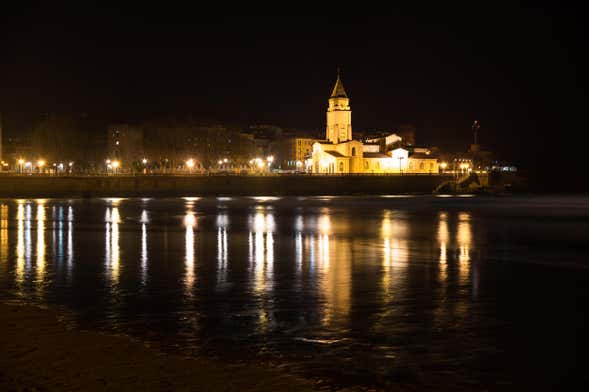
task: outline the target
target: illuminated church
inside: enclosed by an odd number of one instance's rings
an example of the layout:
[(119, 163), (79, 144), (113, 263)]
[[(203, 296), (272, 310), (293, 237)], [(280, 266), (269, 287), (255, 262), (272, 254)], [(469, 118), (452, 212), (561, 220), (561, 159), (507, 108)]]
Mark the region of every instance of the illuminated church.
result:
[(415, 149), (410, 156), (408, 150), (401, 148), (391, 148), (402, 140), (399, 136), (392, 134), (385, 138), (369, 140), (365, 143), (352, 139), (352, 127), (350, 103), (339, 74), (328, 102), (326, 130), (325, 140), (313, 144), (312, 158), (308, 161), (309, 171), (316, 174), (381, 173), (438, 173), (438, 160), (432, 156), (428, 149)]

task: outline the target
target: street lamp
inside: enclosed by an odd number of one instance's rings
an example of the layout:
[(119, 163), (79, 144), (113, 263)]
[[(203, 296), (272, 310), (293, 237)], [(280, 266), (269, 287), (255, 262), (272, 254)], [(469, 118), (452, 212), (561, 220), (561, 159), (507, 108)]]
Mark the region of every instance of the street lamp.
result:
[(112, 161), (111, 165), (113, 169), (114, 174), (116, 174), (117, 170), (120, 166), (120, 162), (115, 160), (116, 161)]
[(44, 166), (45, 166), (45, 161), (43, 160), (39, 160), (38, 159), (37, 164), (39, 170), (39, 174), (41, 174)]
[(23, 171), (23, 166), (25, 162), (23, 159), (19, 159), (17, 162), (19, 166), (19, 170), (21, 174)]
[(447, 167), (447, 163), (446, 162), (442, 162), (441, 164), (440, 162), (440, 168), (442, 169), (443, 173)]
[(195, 163), (193, 159), (191, 158), (186, 161), (186, 166), (188, 167), (189, 171), (190, 175), (193, 167), (194, 167)]
[(404, 158), (405, 157), (401, 156), (397, 159), (399, 159), (399, 169), (401, 176), (403, 172), (402, 171), (402, 161)]

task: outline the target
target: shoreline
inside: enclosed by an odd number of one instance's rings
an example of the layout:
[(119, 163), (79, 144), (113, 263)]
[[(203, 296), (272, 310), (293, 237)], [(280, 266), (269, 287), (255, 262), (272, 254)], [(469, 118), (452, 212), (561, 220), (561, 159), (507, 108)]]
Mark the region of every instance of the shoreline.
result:
[(95, 331), (68, 329), (60, 319), (58, 311), (33, 305), (0, 300), (0, 389), (5, 391), (20, 390), (192, 390), (259, 391), (309, 391), (321, 386), (315, 385), (309, 380), (303, 380), (278, 369), (242, 364), (237, 365), (201, 358), (192, 358), (161, 352), (125, 335), (116, 335)]

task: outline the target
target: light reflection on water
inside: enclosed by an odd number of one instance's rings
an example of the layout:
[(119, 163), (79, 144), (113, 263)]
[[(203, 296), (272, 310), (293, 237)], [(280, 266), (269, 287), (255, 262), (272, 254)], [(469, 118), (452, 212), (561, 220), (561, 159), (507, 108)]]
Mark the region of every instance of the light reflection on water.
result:
[(44, 201), (39, 201), (37, 205), (37, 213), (36, 217), (37, 223), (36, 266), (37, 278), (36, 276), (37, 283), (37, 287), (40, 291), (43, 285), (43, 281), (45, 276), (45, 269), (46, 263), (45, 256), (45, 212)]
[(2, 204), (0, 206), (0, 262), (4, 266), (6, 265), (8, 256), (8, 205)]
[[(4, 295), (64, 305), (80, 316), (80, 322), (158, 338), (178, 345), (234, 355), (271, 355), (297, 363), (313, 358), (314, 373), (343, 367), (347, 359), (369, 355), (368, 361), (354, 364), (368, 375), (396, 366), (398, 359), (428, 361), (411, 351), (413, 336), (419, 336), (419, 345), (438, 344), (451, 351), (451, 339), (436, 341), (431, 332), (467, 334), (480, 353), (494, 345), (477, 338), (477, 325), (483, 325), (491, 308), (481, 308), (478, 300), (489, 294), (492, 284), (482, 268), (485, 254), (491, 254), (489, 238), (500, 237), (498, 226), (477, 209), (452, 204), (452, 198), (430, 198), (427, 210), (421, 207), (419, 198), (245, 198), (208, 198), (187, 197), (182, 199), (22, 200), (0, 201), (0, 286)], [(477, 199), (462, 199), (461, 203), (473, 202)], [(506, 255), (505, 249), (492, 255)], [(367, 363), (379, 364), (372, 369)]]
[(185, 292), (187, 297), (192, 297), (194, 282), (195, 284), (195, 238), (194, 229), (197, 225), (197, 220), (192, 209), (193, 204), (188, 201), (186, 214), (184, 218), (185, 232), (185, 269), (184, 284)]
[(106, 208), (105, 217), (105, 223), (106, 227), (105, 232), (105, 261), (106, 273), (110, 281), (110, 286), (112, 290), (117, 291), (117, 287), (119, 279), (120, 265), (119, 225), (121, 221), (118, 206), (118, 200), (112, 200), (111, 205)]
[(274, 241), (273, 239), (275, 227), (274, 217), (271, 208), (265, 208), (261, 206), (257, 206), (254, 213), (250, 213), (248, 217), (248, 250), (250, 271), (250, 275), (253, 276), (253, 287), (255, 292), (259, 294), (267, 290), (272, 290), (272, 274), (274, 262)]

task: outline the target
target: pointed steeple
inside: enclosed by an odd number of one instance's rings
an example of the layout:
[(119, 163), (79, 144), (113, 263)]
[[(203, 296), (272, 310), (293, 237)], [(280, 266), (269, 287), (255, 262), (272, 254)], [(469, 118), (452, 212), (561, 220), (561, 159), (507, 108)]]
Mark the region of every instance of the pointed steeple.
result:
[(340, 73), (339, 68), (338, 66), (338, 71), (336, 83), (334, 87), (331, 95), (330, 98), (348, 98), (346, 93), (342, 82), (340, 78)]

